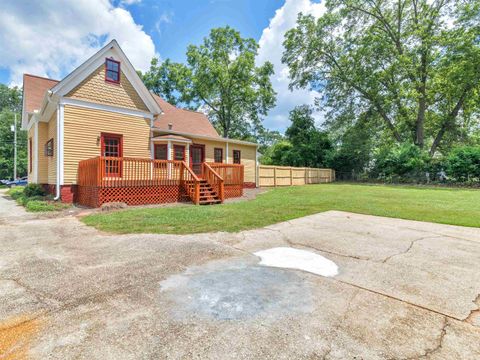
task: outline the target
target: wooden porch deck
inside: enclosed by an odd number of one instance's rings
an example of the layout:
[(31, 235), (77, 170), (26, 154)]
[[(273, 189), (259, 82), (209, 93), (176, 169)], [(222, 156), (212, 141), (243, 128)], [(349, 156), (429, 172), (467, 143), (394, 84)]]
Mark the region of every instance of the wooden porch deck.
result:
[(76, 202), (82, 205), (92, 207), (98, 207), (107, 202), (124, 202), (130, 205), (139, 205), (186, 201), (191, 201), (196, 204), (205, 204), (222, 203), (225, 198), (243, 196), (244, 166), (236, 164), (210, 163), (202, 163), (201, 174), (195, 174), (185, 161), (141, 159), (142, 158), (125, 158), (99, 157), (101, 156), (80, 161), (78, 168), (77, 183), (78, 188)]

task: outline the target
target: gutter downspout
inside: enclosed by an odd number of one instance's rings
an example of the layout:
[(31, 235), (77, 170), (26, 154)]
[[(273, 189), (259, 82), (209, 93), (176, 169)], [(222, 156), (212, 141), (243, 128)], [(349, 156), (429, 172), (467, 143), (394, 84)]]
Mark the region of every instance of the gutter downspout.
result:
[(61, 194), (61, 187), (63, 178), (62, 174), (63, 154), (63, 128), (64, 104), (57, 104), (57, 116), (56, 120), (57, 130), (57, 142), (56, 146), (57, 150), (56, 167), (56, 195), (54, 199), (56, 201), (60, 200)]
[(60, 130), (60, 108), (61, 107), (57, 106), (57, 110), (56, 123), (57, 130), (56, 134), (57, 140), (55, 145), (56, 145), (57, 152), (56, 161), (56, 195), (54, 199), (54, 201), (58, 201), (59, 200), (61, 195), (60, 182), (60, 158), (58, 142), (59, 138)]

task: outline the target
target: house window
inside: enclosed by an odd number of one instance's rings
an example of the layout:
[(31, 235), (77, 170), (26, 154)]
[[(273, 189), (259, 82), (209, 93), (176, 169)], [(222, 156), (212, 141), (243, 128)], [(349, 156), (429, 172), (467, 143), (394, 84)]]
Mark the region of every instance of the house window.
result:
[(120, 62), (107, 58), (105, 64), (105, 80), (108, 82), (117, 83), (117, 85), (120, 81)]
[(233, 150), (233, 163), (236, 164), (240, 164), (241, 162), (241, 151), (239, 150)]
[(45, 143), (44, 150), (44, 155), (49, 157), (53, 156), (54, 150), (54, 142), (53, 138), (49, 140)]
[(105, 162), (105, 177), (121, 177), (122, 171), (122, 160), (117, 158), (123, 158), (123, 136), (115, 134), (106, 134), (102, 133), (101, 138), (101, 156), (106, 157)]
[(33, 152), (33, 147), (32, 138), (29, 138), (29, 172), (32, 172), (33, 170)]
[(155, 160), (167, 160), (168, 158), (168, 148), (167, 144), (155, 144), (154, 149), (154, 156)]
[(222, 163), (223, 161), (223, 149), (221, 148), (215, 148), (214, 151), (214, 162), (217, 163)]
[(180, 161), (184, 161), (185, 159), (185, 146), (179, 145), (174, 145), (174, 160)]

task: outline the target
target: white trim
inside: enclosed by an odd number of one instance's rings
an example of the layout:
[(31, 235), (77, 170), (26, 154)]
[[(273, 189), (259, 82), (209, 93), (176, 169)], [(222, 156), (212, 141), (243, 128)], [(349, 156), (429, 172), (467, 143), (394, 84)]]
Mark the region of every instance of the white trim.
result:
[(112, 40), (100, 50), (72, 72), (66, 77), (52, 88), (51, 91), (58, 96), (63, 96), (67, 94), (105, 62), (105, 58), (111, 56), (115, 55), (114, 59), (121, 62), (122, 66), (121, 67), (122, 74), (125, 75), (147, 107), (152, 113), (159, 114), (162, 110), (151, 94), (145, 86), (132, 65), (120, 47), (116, 40)]
[(34, 142), (33, 161), (33, 181), (34, 183), (38, 183), (38, 170), (39, 172), (38, 165), (39, 160), (38, 157), (39, 155), (38, 150), (39, 146), (38, 141), (38, 122), (35, 122), (34, 131), (34, 136), (33, 144)]
[(61, 185), (63, 185), (64, 177), (63, 171), (64, 169), (63, 162), (64, 152), (63, 145), (64, 141), (63, 134), (64, 112), (64, 104), (58, 104), (57, 109), (57, 114), (56, 119), (57, 123), (56, 142), (55, 146), (57, 150), (56, 159), (56, 195), (54, 200), (60, 200), (61, 194)]
[(154, 148), (153, 135), (153, 131), (150, 131), (150, 150), (151, 158), (153, 161), (154, 157)]
[(258, 187), (259, 179), (259, 174), (258, 167), (259, 169), (258, 154), (258, 147), (255, 152), (255, 186)]
[(64, 185), (64, 106), (63, 104), (59, 104), (60, 116), (60, 136), (58, 140), (57, 139), (58, 148), (60, 156), (60, 185)]
[(147, 118), (151, 120), (153, 119), (153, 114), (139, 110), (131, 109), (109, 105), (102, 104), (85, 101), (76, 99), (68, 98), (61, 98), (59, 104), (64, 105), (69, 105), (91, 109), (95, 110), (99, 110), (118, 113), (126, 115), (135, 116), (143, 118)]
[(173, 142), (169, 141), (167, 143), (167, 160), (172, 160), (172, 143)]
[(190, 139), (184, 139), (186, 140), (173, 138), (168, 137), (164, 138), (158, 138), (154, 137), (153, 136), (152, 141), (156, 142), (169, 141), (183, 143), (190, 143), (194, 142)]
[(227, 141), (226, 146), (226, 159), (225, 157), (226, 164), (228, 164), (229, 158), (229, 146)]
[(172, 130), (166, 130), (155, 128), (153, 130), (160, 133), (165, 134), (177, 135), (187, 137), (202, 139), (220, 142), (223, 142), (237, 144), (250, 146), (254, 146), (258, 147), (258, 144), (251, 142), (244, 141), (240, 140), (217, 137), (201, 135), (189, 133), (180, 132)]
[(33, 125), (34, 125), (37, 120), (38, 116), (37, 113), (33, 113), (28, 123), (27, 122), (27, 126), (26, 130), (29, 131)]

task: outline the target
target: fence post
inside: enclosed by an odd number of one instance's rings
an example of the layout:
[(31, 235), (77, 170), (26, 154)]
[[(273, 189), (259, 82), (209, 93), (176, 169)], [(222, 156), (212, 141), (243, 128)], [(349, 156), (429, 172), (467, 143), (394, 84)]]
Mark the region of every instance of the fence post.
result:
[(273, 168), (274, 172), (274, 187), (278, 186), (276, 184), (276, 167)]
[(290, 186), (293, 186), (293, 176), (292, 167), (290, 167)]

